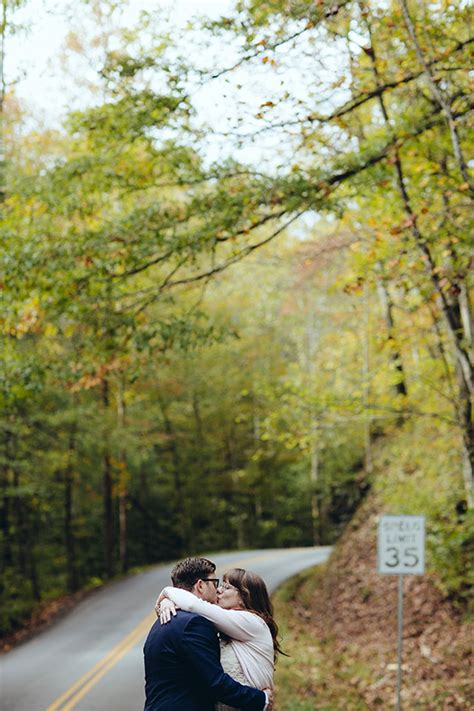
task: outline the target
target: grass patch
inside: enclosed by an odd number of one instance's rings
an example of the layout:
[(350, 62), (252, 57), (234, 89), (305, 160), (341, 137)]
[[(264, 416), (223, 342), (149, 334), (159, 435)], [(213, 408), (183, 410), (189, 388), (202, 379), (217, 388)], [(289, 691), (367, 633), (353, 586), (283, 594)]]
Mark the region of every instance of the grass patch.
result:
[(273, 596), (275, 615), (279, 625), (283, 649), (290, 656), (278, 658), (275, 675), (276, 695), (275, 711), (367, 711), (367, 705), (362, 701), (353, 682), (366, 676), (371, 672), (366, 668), (361, 668), (360, 660), (349, 660), (336, 652), (330, 639), (318, 639), (313, 630), (311, 610), (311, 601), (314, 591), (325, 572), (325, 565), (308, 570), (286, 582)]

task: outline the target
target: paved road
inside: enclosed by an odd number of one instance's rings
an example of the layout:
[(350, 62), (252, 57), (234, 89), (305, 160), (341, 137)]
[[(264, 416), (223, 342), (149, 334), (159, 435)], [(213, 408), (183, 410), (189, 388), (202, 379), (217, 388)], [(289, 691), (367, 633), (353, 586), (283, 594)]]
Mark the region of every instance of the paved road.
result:
[[(0, 711), (121, 711), (142, 711), (144, 700), (142, 646), (154, 618), (153, 607), (157, 593), (168, 583), (172, 564), (168, 564), (111, 584), (92, 594), (64, 618), (36, 637), (0, 658)], [(330, 549), (315, 547), (226, 553), (209, 556), (217, 563), (219, 576), (229, 567), (249, 568), (263, 576), (271, 592), (288, 577), (304, 569), (322, 562), (328, 557)]]

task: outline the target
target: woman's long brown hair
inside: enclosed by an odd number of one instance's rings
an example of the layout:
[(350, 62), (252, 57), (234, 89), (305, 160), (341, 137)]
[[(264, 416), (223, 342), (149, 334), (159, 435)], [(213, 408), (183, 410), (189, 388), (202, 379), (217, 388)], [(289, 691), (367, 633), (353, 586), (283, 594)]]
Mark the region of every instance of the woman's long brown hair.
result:
[(269, 596), (266, 584), (260, 576), (252, 572), (239, 568), (233, 568), (226, 572), (223, 579), (228, 582), (239, 591), (244, 606), (246, 610), (253, 612), (260, 616), (267, 624), (272, 635), (274, 651), (275, 662), (277, 653), (287, 656), (280, 646), (278, 639), (278, 627), (273, 616), (273, 606)]

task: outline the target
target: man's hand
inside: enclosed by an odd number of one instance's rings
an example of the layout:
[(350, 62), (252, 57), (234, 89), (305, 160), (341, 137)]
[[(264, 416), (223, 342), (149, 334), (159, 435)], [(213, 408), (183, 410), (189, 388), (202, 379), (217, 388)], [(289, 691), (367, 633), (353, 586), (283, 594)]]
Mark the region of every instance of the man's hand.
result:
[(272, 711), (273, 707), (274, 700), (273, 693), (273, 689), (271, 688), (266, 688), (262, 690), (266, 693), (268, 702), (267, 703), (264, 708), (264, 711)]

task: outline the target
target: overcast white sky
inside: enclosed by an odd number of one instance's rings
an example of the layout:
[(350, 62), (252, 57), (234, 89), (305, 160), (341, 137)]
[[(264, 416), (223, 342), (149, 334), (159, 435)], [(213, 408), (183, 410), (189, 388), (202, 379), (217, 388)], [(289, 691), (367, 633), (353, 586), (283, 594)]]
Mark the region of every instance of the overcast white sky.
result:
[[(54, 123), (55, 117), (59, 118), (70, 104), (74, 94), (72, 88), (65, 84), (65, 76), (58, 69), (58, 57), (68, 32), (73, 28), (75, 20), (74, 16), (67, 18), (67, 12), (72, 3), (67, 0), (29, 0), (25, 8), (17, 12), (15, 18), (25, 29), (18, 31), (13, 37), (9, 37), (6, 48), (6, 73), (8, 83), (15, 82), (16, 94), (31, 107), (37, 117), (43, 116), (48, 123)], [(126, 17), (132, 26), (142, 10), (151, 10), (159, 8), (169, 9), (173, 21), (182, 26), (196, 14), (217, 17), (230, 9), (234, 0), (132, 0)], [(81, 8), (80, 3), (76, 3), (76, 8)]]
[[(310, 64), (306, 71), (299, 54), (295, 60), (290, 46), (286, 46), (276, 68), (261, 62), (246, 65), (218, 80), (206, 83), (191, 95), (200, 123), (204, 122), (210, 128), (199, 144), (209, 163), (229, 156), (262, 167), (267, 161), (284, 167), (292, 160), (293, 146), (286, 133), (283, 137), (276, 132), (261, 132), (261, 107), (270, 104), (277, 107), (269, 118), (270, 122), (294, 117), (299, 109), (304, 115), (307, 97), (311, 95), (312, 78), (316, 69), (319, 83), (325, 76), (329, 85), (333, 81), (334, 67), (344, 64), (344, 55), (336, 49), (323, 48), (315, 54), (310, 47), (309, 62), (315, 55), (319, 65)], [(80, 27), (90, 15), (84, 4), (75, 0), (28, 0), (25, 8), (16, 14), (15, 21), (25, 27), (8, 39), (6, 50), (6, 73), (8, 85), (15, 83), (15, 91), (27, 110), (26, 127), (45, 126), (60, 127), (69, 109), (85, 108), (94, 101), (93, 95), (76, 81), (86, 78), (96, 81), (99, 59), (90, 67), (90, 50), (80, 59), (76, 54), (68, 73), (61, 69), (59, 58), (68, 33), (77, 29), (79, 37), (93, 35), (95, 26), (86, 23), (87, 31)], [(142, 11), (167, 10), (172, 23), (182, 27), (197, 14), (215, 18), (230, 13), (236, 0), (128, 0), (128, 10), (125, 18), (127, 27), (133, 27)], [(233, 65), (239, 55), (235, 45), (221, 42), (212, 49), (192, 46), (200, 37), (191, 38), (188, 32), (183, 46), (186, 56), (192, 62), (219, 69)], [(325, 96), (319, 91), (317, 108), (324, 110)], [(257, 143), (244, 137), (253, 131), (259, 132)], [(330, 91), (329, 105), (335, 100), (342, 89)], [(293, 104), (286, 102), (285, 96), (290, 94), (294, 100)], [(237, 135), (243, 138), (241, 145), (237, 141)], [(229, 141), (229, 132), (233, 134), (233, 140)]]
[[(6, 50), (6, 74), (8, 83), (15, 82), (15, 93), (25, 105), (30, 116), (27, 126), (37, 122), (41, 125), (59, 127), (69, 109), (84, 107), (91, 101), (90, 96), (60, 69), (58, 59), (67, 34), (77, 26), (79, 18), (72, 14), (67, 15), (68, 8), (80, 8), (83, 14), (85, 6), (72, 0), (28, 0), (27, 7), (16, 14), (16, 22), (24, 25), (25, 29), (8, 38)], [(227, 155), (265, 170), (265, 163), (276, 165), (292, 160), (292, 149), (277, 137), (260, 137), (258, 143), (236, 147), (235, 141), (229, 143), (225, 133), (229, 120), (233, 122), (241, 104), (250, 105), (250, 124), (244, 124), (243, 128), (256, 128), (251, 114), (259, 111), (260, 102), (270, 98), (266, 92), (276, 91), (282, 93), (289, 85), (293, 94), (304, 96), (312, 74), (307, 72), (306, 82), (304, 68), (297, 63), (292, 69), (269, 71), (267, 66), (243, 67), (233, 74), (233, 88), (225, 79), (207, 83), (198, 96), (193, 96), (194, 104), (206, 122), (212, 124), (216, 133), (210, 131), (204, 151), (209, 162), (220, 160)], [(126, 25), (132, 28), (142, 10), (168, 9), (174, 24), (182, 26), (198, 14), (215, 18), (227, 14), (233, 7), (236, 0), (129, 0), (130, 8)], [(215, 66), (219, 68), (233, 65), (235, 58), (232, 48), (220, 46)], [(332, 68), (344, 61), (341, 54), (336, 52), (332, 59), (328, 51), (323, 54), (330, 68), (320, 67), (320, 77), (325, 71), (332, 80)], [(315, 216), (308, 216), (307, 225), (314, 223)], [(192, 57), (192, 47), (186, 49)]]
[[(88, 77), (95, 81), (97, 67), (86, 66), (87, 59), (75, 57), (73, 73), (61, 69), (59, 58), (68, 33), (75, 29), (82, 36), (80, 26), (89, 15), (83, 4), (69, 0), (28, 0), (26, 7), (16, 13), (15, 21), (24, 27), (8, 39), (6, 50), (6, 75), (8, 85), (15, 84), (15, 92), (26, 108), (26, 127), (45, 126), (60, 127), (68, 110), (87, 107), (95, 100), (86, 88), (80, 86), (77, 81)], [(273, 90), (283, 92), (283, 75), (260, 64), (260, 67), (244, 68), (232, 74), (232, 86), (226, 77), (206, 84), (191, 98), (199, 117), (213, 129), (207, 132), (207, 145), (202, 147), (210, 162), (231, 155), (245, 161), (255, 162), (260, 160), (265, 150), (270, 151), (270, 157), (279, 154), (278, 142), (272, 141), (266, 147), (262, 138), (257, 151), (255, 146), (236, 148), (235, 141), (232, 147), (226, 137), (226, 130), (235, 129), (236, 115), (244, 105), (248, 107), (246, 127), (252, 127), (252, 117), (258, 113), (260, 104), (272, 97), (267, 94)], [(230, 12), (236, 0), (128, 0), (128, 10), (125, 17), (127, 27), (134, 27), (141, 11), (168, 10), (171, 23), (182, 27), (196, 15), (216, 18)], [(219, 69), (233, 65), (237, 57), (235, 46), (220, 43), (217, 49), (194, 49), (195, 62)], [(300, 71), (293, 76), (287, 71), (284, 76), (295, 91), (300, 82)], [(183, 45), (187, 58), (193, 58), (193, 40), (187, 35), (186, 40), (190, 45)], [(93, 32), (93, 27), (88, 25), (89, 38)], [(76, 14), (79, 7), (82, 14)]]

